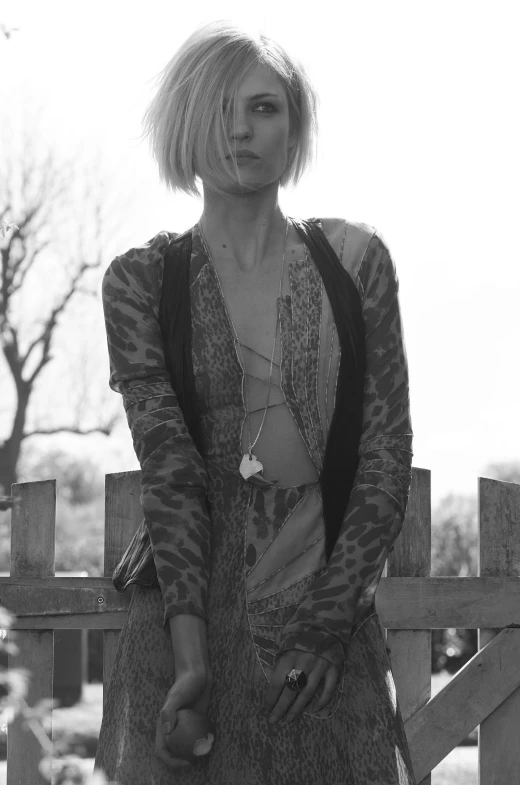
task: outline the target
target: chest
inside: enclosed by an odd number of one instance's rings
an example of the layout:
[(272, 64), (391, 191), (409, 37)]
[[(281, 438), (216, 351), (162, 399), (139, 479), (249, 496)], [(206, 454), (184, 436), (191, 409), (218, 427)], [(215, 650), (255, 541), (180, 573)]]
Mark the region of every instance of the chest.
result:
[[(270, 361), (278, 316), (279, 323), (272, 370), (273, 387), (271, 391), (273, 407), (285, 402), (313, 458), (318, 463), (334, 405), (337, 358), (337, 342), (331, 342), (332, 324), (327, 299), (322, 297), (322, 281), (316, 268), (306, 259), (297, 258), (286, 266), (282, 288), (282, 302), (278, 311), (280, 274), (263, 281), (251, 278), (239, 279), (237, 275), (226, 277), (225, 271), (217, 272), (214, 263), (206, 263), (195, 280), (191, 290), (192, 322), (192, 350), (197, 389), (203, 412), (241, 409), (244, 405), (244, 367), (249, 377), (248, 395), (258, 391), (258, 400), (251, 398), (252, 411), (262, 413), (266, 404), (267, 387), (254, 380), (267, 381), (271, 374)], [(236, 347), (233, 342), (234, 332), (241, 343), (252, 350)]]
[[(216, 280), (218, 292), (239, 342), (266, 358), (270, 358), (277, 328), (279, 296), (290, 292), (289, 264), (285, 263), (282, 276), (282, 265), (280, 260), (265, 270), (245, 273), (235, 269), (231, 272), (227, 266), (215, 260), (213, 273)], [(275, 351), (275, 358), (280, 355), (278, 346)], [(279, 342), (279, 334), (277, 334), (277, 345)]]

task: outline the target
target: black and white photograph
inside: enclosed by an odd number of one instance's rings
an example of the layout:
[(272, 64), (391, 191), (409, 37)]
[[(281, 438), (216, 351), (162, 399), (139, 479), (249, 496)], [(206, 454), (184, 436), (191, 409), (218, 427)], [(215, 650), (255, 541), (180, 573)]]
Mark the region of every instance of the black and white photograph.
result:
[(520, 173), (520, 6), (512, 0), (347, 0), (343, 3), (221, 2), (6, 0), (0, 6), (0, 785), (518, 785), (520, 765), (520, 332), (520, 257), (516, 244)]

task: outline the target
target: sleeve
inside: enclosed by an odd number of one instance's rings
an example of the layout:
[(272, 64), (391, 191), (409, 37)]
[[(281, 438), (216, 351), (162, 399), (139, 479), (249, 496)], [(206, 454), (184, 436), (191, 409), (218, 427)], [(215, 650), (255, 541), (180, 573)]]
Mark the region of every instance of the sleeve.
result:
[(412, 448), (412, 430), (410, 414), (408, 368), (400, 314), (396, 269), (387, 248), (377, 232), (371, 236), (360, 266), (358, 280), (361, 292), (366, 344), (366, 365), (362, 431), (359, 448), (359, 463), (343, 522), (329, 561), (318, 575), (284, 629), (283, 640), (277, 656), (289, 649), (298, 649), (322, 656), (338, 667), (342, 665), (353, 627), (369, 615), (387, 556), (402, 528), (411, 484)]
[(109, 387), (123, 396), (123, 402), (141, 472), (141, 504), (150, 539), (159, 583), (164, 601), (164, 624), (171, 617), (181, 613), (194, 614), (206, 619), (206, 605), (210, 563), (210, 522), (206, 503), (207, 477), (205, 465), (189, 434), (165, 365), (162, 336), (158, 319), (163, 256), (169, 237), (162, 233), (148, 243), (114, 259), (106, 271), (102, 283), (102, 297), (107, 337), (110, 368)]

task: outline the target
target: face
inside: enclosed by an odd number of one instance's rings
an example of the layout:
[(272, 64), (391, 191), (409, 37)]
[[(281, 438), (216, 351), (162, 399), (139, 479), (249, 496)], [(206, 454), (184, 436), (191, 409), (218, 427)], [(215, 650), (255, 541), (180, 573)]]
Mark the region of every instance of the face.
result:
[[(228, 163), (237, 163), (239, 176), (226, 174), (223, 170), (222, 181), (218, 185), (228, 192), (235, 192), (252, 188), (259, 189), (272, 183), (278, 182), (286, 166), (290, 151), (297, 141), (296, 131), (290, 134), (289, 109), (287, 96), (284, 86), (275, 74), (265, 67), (260, 65), (251, 70), (238, 86), (235, 107), (231, 103), (227, 137), (228, 143), (233, 151), (247, 150), (259, 157), (247, 157), (231, 156)], [(228, 107), (231, 98), (226, 94), (224, 108)]]

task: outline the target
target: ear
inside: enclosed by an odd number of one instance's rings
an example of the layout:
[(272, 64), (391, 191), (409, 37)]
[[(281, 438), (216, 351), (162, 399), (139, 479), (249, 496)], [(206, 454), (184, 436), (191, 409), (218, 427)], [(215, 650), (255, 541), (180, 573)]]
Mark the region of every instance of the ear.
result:
[(297, 131), (294, 130), (290, 132), (287, 146), (288, 150), (292, 149), (297, 143), (298, 139), (298, 136)]

